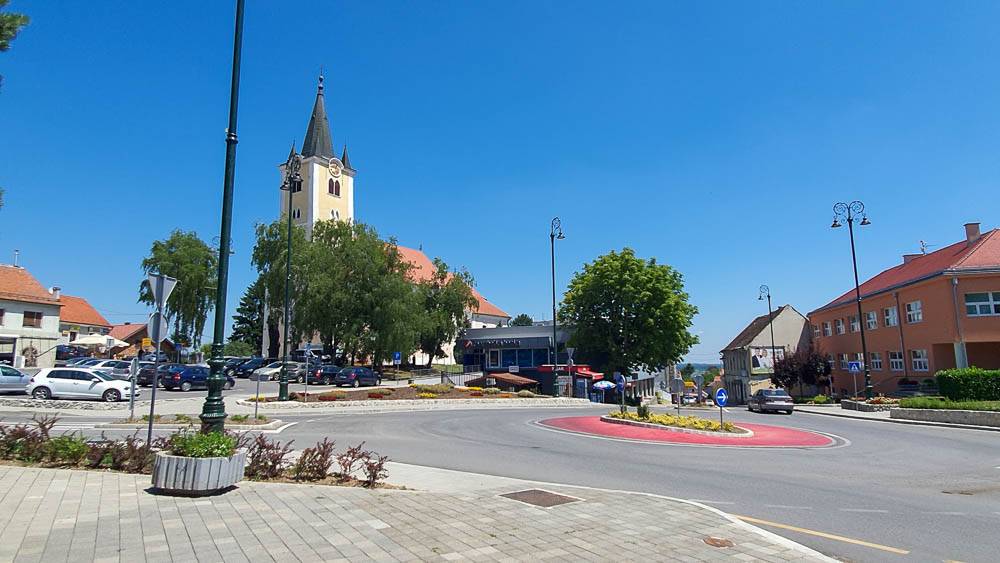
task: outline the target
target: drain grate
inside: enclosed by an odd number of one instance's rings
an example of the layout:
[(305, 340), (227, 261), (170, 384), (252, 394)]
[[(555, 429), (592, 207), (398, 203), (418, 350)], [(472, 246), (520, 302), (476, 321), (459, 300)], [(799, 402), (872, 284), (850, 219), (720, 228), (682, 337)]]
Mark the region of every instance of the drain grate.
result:
[(545, 508), (549, 508), (582, 500), (577, 498), (538, 489), (529, 489), (500, 495), (500, 496), (535, 506)]

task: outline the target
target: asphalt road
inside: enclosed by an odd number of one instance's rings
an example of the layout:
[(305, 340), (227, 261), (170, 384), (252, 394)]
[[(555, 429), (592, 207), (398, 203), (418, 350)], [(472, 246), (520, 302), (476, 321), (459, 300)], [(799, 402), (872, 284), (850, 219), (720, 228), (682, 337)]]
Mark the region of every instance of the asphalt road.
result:
[[(595, 438), (549, 430), (534, 423), (545, 418), (606, 412), (606, 406), (587, 409), (456, 410), (365, 415), (338, 414), (282, 415), (284, 421), (297, 423), (272, 437), (295, 441), (296, 448), (306, 447), (329, 435), (342, 446), (365, 440), (369, 447), (399, 462), (518, 478), (661, 494), (704, 502), (725, 511), (784, 526), (762, 525), (767, 529), (838, 558), (853, 561), (998, 561), (1000, 546), (1000, 433), (862, 421), (799, 413), (792, 416), (754, 414), (735, 409), (726, 414), (729, 419), (789, 426), (831, 434), (843, 439), (838, 447), (819, 449), (745, 449), (638, 443)], [(101, 419), (97, 416), (64, 420), (91, 434), (84, 426)], [(837, 540), (814, 533), (838, 535)], [(5, 416), (8, 421), (27, 415)]]

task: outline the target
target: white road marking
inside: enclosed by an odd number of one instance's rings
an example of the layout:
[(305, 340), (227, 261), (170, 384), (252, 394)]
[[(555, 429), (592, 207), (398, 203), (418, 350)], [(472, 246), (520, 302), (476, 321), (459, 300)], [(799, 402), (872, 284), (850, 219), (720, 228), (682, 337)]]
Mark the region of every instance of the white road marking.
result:
[(735, 505), (735, 502), (725, 501), (720, 501), (700, 499), (687, 499), (693, 502), (696, 502), (706, 504), (730, 505)]
[(936, 515), (955, 516), (964, 516), (967, 514), (963, 512), (945, 511), (932, 511), (930, 512), (922, 512), (922, 514)]
[(772, 508), (785, 509), (790, 509), (811, 510), (813, 507), (805, 506), (781, 505), (766, 504), (765, 503), (764, 507)]
[(838, 510), (846, 512), (867, 513), (889, 513), (889, 510), (877, 509), (850, 508), (841, 508)]
[(265, 433), (276, 434), (280, 433), (284, 430), (292, 426), (299, 424), (299, 422), (291, 422), (278, 428), (269, 430), (260, 430), (259, 433)]

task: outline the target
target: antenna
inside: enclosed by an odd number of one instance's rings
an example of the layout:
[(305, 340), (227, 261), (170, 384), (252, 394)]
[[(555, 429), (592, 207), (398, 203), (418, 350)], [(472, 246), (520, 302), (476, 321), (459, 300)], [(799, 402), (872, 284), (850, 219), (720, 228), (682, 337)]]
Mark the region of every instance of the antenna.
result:
[(923, 254), (927, 254), (927, 252), (928, 248), (933, 247), (938, 245), (936, 245), (927, 243), (926, 241), (922, 240), (919, 241), (921, 253)]
[(15, 249), (14, 252), (14, 261), (13, 265), (18, 268), (19, 260), (19, 249)]

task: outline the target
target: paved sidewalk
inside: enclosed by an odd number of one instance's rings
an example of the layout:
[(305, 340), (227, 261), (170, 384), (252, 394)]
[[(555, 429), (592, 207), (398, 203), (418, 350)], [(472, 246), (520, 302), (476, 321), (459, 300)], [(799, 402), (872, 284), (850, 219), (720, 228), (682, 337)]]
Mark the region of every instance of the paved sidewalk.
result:
[[(99, 561), (103, 562), (230, 561), (521, 561), (542, 559), (576, 561), (668, 560), (685, 561), (832, 561), (804, 547), (726, 516), (714, 509), (661, 497), (552, 485), (543, 488), (581, 500), (545, 509), (497, 496), (522, 489), (521, 483), (509, 480), (490, 490), (481, 487), (499, 482), (481, 475), (450, 492), (382, 490), (292, 484), (244, 483), (226, 494), (201, 499), (160, 496), (149, 493), (150, 476), (97, 472), (0, 466), (0, 561)], [(710, 536), (732, 541), (731, 547), (713, 547), (703, 541)]]
[(890, 418), (890, 411), (865, 412), (833, 407), (820, 407), (804, 405), (796, 405), (796, 411), (805, 413), (881, 422), (922, 426), (980, 430), (1000, 432), (1000, 427), (995, 427), (939, 422), (933, 422), (894, 418)]

